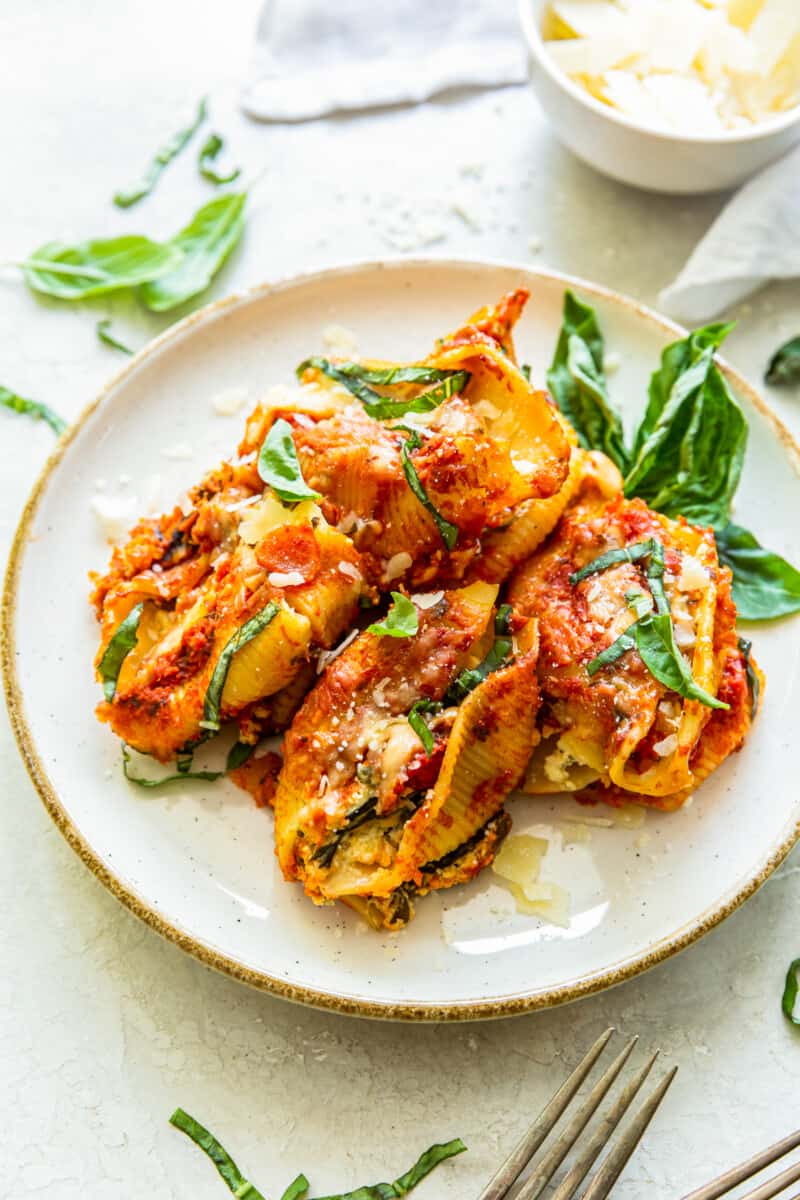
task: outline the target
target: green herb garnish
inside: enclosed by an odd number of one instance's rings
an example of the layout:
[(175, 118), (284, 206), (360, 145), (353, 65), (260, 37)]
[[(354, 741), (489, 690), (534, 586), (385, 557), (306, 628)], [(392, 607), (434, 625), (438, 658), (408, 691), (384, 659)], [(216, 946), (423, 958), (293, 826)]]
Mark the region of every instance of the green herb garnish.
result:
[(447, 1159), (464, 1152), (468, 1147), (458, 1138), (447, 1143), (434, 1145), (424, 1152), (411, 1169), (391, 1183), (382, 1183), (364, 1186), (353, 1191), (324, 1197), (319, 1200), (395, 1200), (408, 1194), (437, 1166)]
[(795, 1010), (799, 988), (798, 979), (798, 970), (800, 970), (800, 957), (791, 963), (787, 972), (781, 1005), (784, 1014), (793, 1025), (800, 1025), (800, 1015)]
[(279, 612), (279, 604), (271, 600), (262, 610), (243, 624), (230, 638), (223, 649), (215, 666), (204, 700), (203, 717), (199, 724), (203, 729), (215, 732), (220, 728), (220, 711), (222, 695), (230, 665), (236, 653), (266, 628)]
[(421, 741), (427, 755), (431, 754), (434, 748), (435, 741), (423, 714), (435, 714), (441, 711), (443, 706), (440, 702), (425, 699), (416, 701), (406, 716), (410, 725)]
[(108, 239), (95, 239), (74, 245), (52, 242), (41, 247), (21, 264), (27, 284), (35, 291), (65, 300), (77, 300), (143, 284), (154, 286), (151, 282), (174, 271), (182, 261), (181, 249), (170, 244), (160, 244), (138, 234)]
[(245, 226), (244, 209), (247, 196), (246, 191), (219, 196), (200, 208), (186, 226), (169, 241), (168, 246), (180, 255), (174, 268), (145, 284), (140, 291), (143, 301), (153, 311), (166, 311), (182, 304), (206, 289), (240, 239)]
[(198, 163), (198, 168), (202, 177), (216, 186), (228, 184), (236, 180), (241, 173), (241, 168), (235, 168), (226, 175), (219, 174), (213, 165), (224, 146), (224, 139), (215, 133), (211, 133), (199, 150)]
[(321, 495), (308, 487), (303, 477), (293, 440), (291, 427), (285, 419), (279, 418), (271, 427), (262, 445), (258, 459), (258, 471), (262, 480), (271, 487), (279, 499), (287, 503), (294, 503), (306, 499), (317, 500)]
[(447, 549), (452, 550), (457, 542), (459, 534), (458, 527), (445, 519), (429, 498), (419, 478), (411, 457), (411, 452), (423, 445), (418, 431), (406, 427), (396, 426), (397, 430), (403, 429), (408, 435), (403, 441), (401, 447), (401, 460), (406, 481), (416, 497), (433, 518), (438, 530)]
[(351, 810), (347, 815), (343, 824), (333, 831), (329, 839), (317, 848), (312, 855), (312, 859), (323, 867), (329, 867), (342, 840), (352, 831), (371, 820), (374, 816), (378, 801), (378, 796), (372, 795)]
[[(309, 368), (317, 369), (345, 388), (361, 402), (369, 416), (378, 420), (396, 419), (410, 413), (421, 413), (433, 411), (454, 394), (462, 392), (471, 378), (470, 373), (465, 371), (452, 371), (423, 366), (392, 366), (381, 368), (369, 368), (354, 362), (333, 363), (322, 357), (311, 357), (297, 367), (298, 378)], [(374, 386), (390, 387), (399, 384), (437, 384), (412, 399), (394, 399), (383, 396), (374, 390)]]
[(157, 779), (148, 779), (139, 775), (132, 774), (130, 768), (132, 760), (127, 746), (122, 742), (122, 761), (123, 773), (126, 780), (140, 787), (148, 789), (156, 789), (179, 781), (192, 780), (215, 781), (225, 773), (221, 771), (203, 771), (193, 772), (189, 769), (192, 761), (191, 756), (176, 760), (177, 772)]
[(190, 125), (178, 131), (159, 149), (139, 184), (128, 190), (115, 193), (113, 200), (118, 207), (126, 208), (132, 206), (151, 192), (164, 169), (181, 151), (188, 143), (200, 125), (205, 120), (207, 113), (206, 99), (202, 98), (194, 119)]
[(382, 621), (373, 623), (367, 627), (367, 631), (379, 637), (406, 638), (414, 636), (418, 632), (419, 624), (418, 612), (413, 602), (401, 593), (391, 591), (392, 604)]
[(616, 548), (601, 555), (587, 564), (578, 571), (569, 576), (569, 582), (573, 586), (592, 575), (602, 572), (614, 566), (625, 562), (634, 563), (652, 555), (657, 544), (653, 538), (642, 542), (632, 544), (626, 547)]
[(520, 370), (523, 375), (528, 383), (532, 382), (531, 381), (531, 365), (527, 363), (520, 364)]
[(170, 1124), (188, 1136), (210, 1159), (221, 1177), (235, 1197), (244, 1200), (266, 1200), (261, 1192), (242, 1175), (237, 1165), (215, 1136), (181, 1108), (177, 1108), (170, 1118)]
[(758, 621), (771, 619), (800, 611), (800, 572), (781, 556), (762, 547), (752, 533), (732, 522), (714, 531), (720, 562), (729, 567), (733, 575), (732, 591), (738, 614), (743, 620)]
[(738, 637), (738, 647), (744, 659), (746, 678), (751, 701), (750, 708), (750, 714), (751, 720), (755, 718), (758, 708), (760, 693), (760, 682), (759, 677), (754, 667), (751, 656), (752, 644), (750, 640)]
[(771, 358), (765, 376), (765, 382), (773, 386), (783, 386), (797, 384), (800, 380), (800, 335), (784, 343)]
[(281, 1200), (301, 1200), (305, 1196), (309, 1189), (309, 1183), (306, 1177), (301, 1173), (289, 1186), (281, 1196)]
[(25, 398), (0, 385), (0, 404), (12, 411), (36, 419), (45, 421), (58, 436), (68, 428), (68, 423), (51, 408), (45, 404)]
[(106, 701), (111, 702), (115, 694), (117, 680), (123, 661), (136, 644), (139, 624), (144, 604), (140, 601), (131, 610), (116, 629), (108, 644), (98, 665), (98, 670), (103, 682), (103, 689)]
[(133, 355), (134, 351), (114, 337), (111, 331), (111, 320), (107, 318), (97, 321), (96, 330), (99, 340), (110, 347), (129, 355)]
[(511, 605), (502, 605), (497, 611), (494, 624), (495, 640), (492, 647), (484, 659), (475, 668), (464, 668), (449, 686), (445, 695), (445, 702), (451, 704), (459, 704), (481, 683), (493, 672), (506, 666), (511, 661), (513, 650), (513, 642), (510, 636), (510, 627)]
[(229, 772), (241, 766), (248, 761), (256, 749), (255, 745), (238, 741), (232, 745), (227, 757), (225, 771)]

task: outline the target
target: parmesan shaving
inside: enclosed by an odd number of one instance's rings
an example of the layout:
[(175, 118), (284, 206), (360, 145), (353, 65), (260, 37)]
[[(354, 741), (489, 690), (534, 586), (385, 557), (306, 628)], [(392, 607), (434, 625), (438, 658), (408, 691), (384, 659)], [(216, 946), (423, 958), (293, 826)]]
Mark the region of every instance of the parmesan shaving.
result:
[(231, 387), (219, 393), (213, 397), (211, 403), (214, 410), (219, 416), (233, 416), (238, 412), (246, 401), (248, 396), (247, 389), (240, 387)]
[(417, 608), (424, 611), (434, 607), (444, 598), (444, 590), (436, 591), (438, 592), (413, 594), (410, 598)]
[(305, 583), (305, 578), (301, 572), (297, 571), (290, 571), (286, 572), (272, 571), (267, 576), (268, 581), (272, 586), (282, 588), (300, 586)]
[(383, 574), (383, 582), (390, 582), (399, 577), (411, 566), (413, 561), (411, 555), (406, 552), (399, 552), (386, 561)]
[(318, 657), (316, 668), (317, 674), (321, 674), (323, 670), (343, 652), (351, 643), (358, 636), (359, 630), (355, 629), (350, 632), (337, 646), (330, 650), (321, 652)]

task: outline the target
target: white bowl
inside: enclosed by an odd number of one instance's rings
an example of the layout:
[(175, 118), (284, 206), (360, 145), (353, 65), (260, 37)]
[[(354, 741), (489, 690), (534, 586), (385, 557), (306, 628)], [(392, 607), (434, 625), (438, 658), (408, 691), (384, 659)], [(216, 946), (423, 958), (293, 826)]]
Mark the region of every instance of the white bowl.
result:
[(641, 188), (663, 192), (686, 194), (717, 191), (737, 185), (789, 150), (800, 138), (800, 105), (748, 130), (739, 130), (714, 136), (666, 133), (643, 125), (595, 99), (556, 66), (540, 33), (547, 0), (519, 0), (519, 14), (529, 53), (531, 85), (560, 139), (580, 158), (608, 176)]

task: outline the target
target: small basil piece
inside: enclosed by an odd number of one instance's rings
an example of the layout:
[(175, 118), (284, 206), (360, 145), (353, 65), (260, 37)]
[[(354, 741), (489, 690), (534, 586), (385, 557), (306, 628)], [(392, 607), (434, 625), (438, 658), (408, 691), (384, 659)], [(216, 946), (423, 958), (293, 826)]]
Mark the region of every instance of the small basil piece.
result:
[[(369, 368), (355, 362), (333, 363), (323, 357), (311, 357), (297, 367), (298, 378), (309, 368), (317, 369), (345, 388), (361, 402), (368, 415), (374, 419), (383, 420), (399, 418), (407, 414), (433, 411), (454, 394), (462, 392), (471, 378), (470, 373), (465, 371), (450, 371), (432, 367), (392, 366), (381, 368)], [(411, 399), (398, 400), (383, 396), (370, 385), (389, 387), (398, 384), (429, 384), (437, 385)]]
[(798, 979), (798, 970), (800, 970), (800, 957), (791, 963), (787, 971), (781, 1005), (783, 1013), (792, 1024), (800, 1027), (800, 1014), (795, 1011), (799, 988)]
[(319, 1198), (321, 1200), (396, 1200), (407, 1195), (436, 1167), (444, 1161), (468, 1149), (459, 1137), (447, 1143), (431, 1146), (408, 1171), (391, 1183), (382, 1183), (364, 1186), (353, 1191)]
[(253, 754), (256, 748), (255, 744), (250, 744), (237, 741), (232, 746), (227, 756), (225, 769), (226, 773), (241, 767)]
[(369, 797), (350, 811), (347, 815), (343, 824), (333, 831), (329, 839), (317, 848), (311, 858), (325, 868), (329, 867), (342, 840), (350, 833), (373, 818), (378, 802), (378, 797), (373, 795)]
[(26, 415), (36, 419), (45, 421), (57, 435), (61, 435), (68, 427), (68, 423), (47, 405), (23, 397), (0, 385), (0, 404), (12, 411), (22, 415)]
[(144, 605), (140, 601), (131, 610), (116, 629), (110, 640), (98, 665), (98, 671), (101, 677), (106, 701), (111, 702), (115, 694), (117, 680), (123, 661), (136, 644), (139, 624)]
[(111, 331), (111, 320), (107, 318), (97, 321), (96, 330), (99, 340), (110, 347), (129, 355), (133, 355), (134, 351), (114, 337)]
[(181, 1108), (177, 1108), (170, 1118), (170, 1124), (188, 1136), (210, 1159), (217, 1171), (232, 1193), (241, 1200), (266, 1200), (261, 1192), (242, 1175), (237, 1165), (215, 1136)]
[[(513, 649), (513, 642), (510, 636), (501, 635), (496, 637), (492, 647), (484, 659), (476, 667), (463, 669), (449, 686), (445, 694), (445, 702), (451, 704), (459, 704), (481, 683), (492, 673), (507, 665), (511, 660)], [(507, 625), (508, 614), (502, 611), (509, 607), (504, 605), (495, 618), (495, 632), (498, 636), (499, 630)]]
[(800, 335), (784, 343), (776, 352), (770, 360), (765, 376), (765, 382), (773, 386), (785, 386), (800, 383)]
[(221, 771), (206, 771), (192, 772), (188, 769), (191, 763), (191, 756), (187, 759), (179, 759), (176, 764), (177, 768), (177, 773), (169, 775), (156, 779), (148, 779), (141, 776), (131, 774), (130, 767), (131, 757), (127, 746), (123, 742), (122, 747), (122, 759), (123, 773), (126, 780), (140, 787), (148, 789), (156, 789), (179, 781), (192, 780), (215, 781), (225, 773)]
[(172, 270), (145, 284), (141, 290), (141, 298), (151, 310), (161, 312), (177, 307), (205, 290), (241, 238), (245, 223), (244, 210), (247, 192), (220, 195), (196, 211), (190, 222), (171, 239), (168, 246), (179, 253), (177, 265)]
[(211, 133), (199, 150), (198, 163), (198, 168), (202, 177), (217, 186), (228, 184), (236, 180), (241, 173), (241, 168), (235, 168), (226, 175), (219, 174), (212, 166), (224, 146), (224, 139), (215, 133)]
[(593, 575), (625, 562), (634, 563), (652, 555), (657, 544), (653, 538), (641, 542), (633, 543), (626, 547), (616, 548), (606, 552), (590, 562), (569, 577), (570, 584), (574, 586), (585, 579)]
[(520, 370), (527, 382), (531, 383), (531, 365), (527, 363), (520, 364)]
[(723, 528), (714, 530), (720, 562), (731, 569), (733, 576), (732, 592), (739, 617), (744, 620), (761, 621), (783, 616), (800, 611), (800, 572), (781, 556), (762, 547), (752, 533), (740, 526), (730, 523)]
[(315, 500), (320, 499), (320, 494), (308, 487), (304, 480), (294, 444), (291, 427), (285, 419), (279, 418), (271, 427), (262, 445), (258, 459), (258, 472), (261, 479), (272, 488), (279, 499), (287, 503), (293, 503), (308, 499)]
[(557, 405), (573, 426), (583, 448), (603, 450), (624, 473), (628, 465), (628, 456), (624, 443), (624, 435), (620, 416), (611, 405), (607, 392), (603, 365), (604, 342), (594, 310), (576, 297), (572, 291), (566, 290), (564, 297), (562, 324), (552, 364), (547, 374), (548, 386)]
[[(403, 440), (401, 447), (401, 460), (405, 477), (408, 484), (415, 496), (432, 517), (447, 549), (452, 550), (456, 544), (459, 534), (459, 530), (457, 526), (447, 521), (441, 514), (429, 498), (420, 480), (410, 455), (411, 451), (420, 447), (422, 443), (418, 431), (405, 429), (409, 436)], [(403, 427), (394, 427), (398, 429)]]
[(108, 239), (96, 239), (73, 245), (54, 242), (42, 246), (20, 265), (30, 289), (64, 300), (77, 300), (149, 283), (173, 271), (181, 263), (183, 256), (180, 249), (170, 244), (160, 244), (138, 234)]
[(309, 1189), (309, 1183), (306, 1177), (301, 1173), (292, 1182), (282, 1195), (280, 1200), (301, 1200), (305, 1196)]
[(419, 627), (419, 619), (416, 605), (402, 593), (391, 591), (392, 604), (385, 617), (382, 621), (373, 623), (367, 627), (367, 631), (379, 637), (406, 638), (416, 635)]
[(752, 644), (750, 640), (738, 637), (738, 647), (744, 659), (746, 678), (751, 701), (750, 706), (750, 717), (752, 721), (757, 714), (760, 695), (760, 679), (753, 665), (751, 656)]
[(207, 113), (206, 99), (202, 98), (198, 106), (197, 112), (191, 124), (175, 133), (157, 152), (139, 184), (128, 190), (115, 193), (113, 200), (118, 207), (126, 208), (132, 206), (151, 192), (164, 169), (181, 151), (186, 146), (201, 123), (205, 120)]
[(236, 653), (266, 628), (276, 616), (280, 606), (274, 601), (270, 601), (261, 611), (247, 621), (233, 634), (224, 647), (215, 666), (204, 700), (203, 717), (199, 724), (203, 729), (215, 732), (220, 728), (220, 711), (222, 695), (230, 665)]
[(512, 606), (507, 603), (500, 605), (497, 610), (495, 618), (494, 627), (496, 635), (506, 635), (510, 634), (511, 630)]
[(435, 714), (441, 711), (443, 706), (440, 702), (429, 700), (418, 700), (412, 707), (407, 715), (408, 722), (421, 741), (427, 755), (431, 754), (434, 748), (435, 740), (424, 717), (424, 714)]

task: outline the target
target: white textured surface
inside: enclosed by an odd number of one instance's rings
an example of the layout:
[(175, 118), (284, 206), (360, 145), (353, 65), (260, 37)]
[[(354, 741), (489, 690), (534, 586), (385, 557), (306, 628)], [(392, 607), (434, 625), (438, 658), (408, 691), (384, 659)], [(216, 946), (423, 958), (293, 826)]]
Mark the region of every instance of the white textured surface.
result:
[[(5, 787), (0, 865), (3, 903), (0, 1109), (11, 1165), (0, 1181), (0, 1195), (102, 1200), (212, 1200), (226, 1192), (205, 1161), (165, 1124), (171, 1108), (180, 1103), (213, 1127), (268, 1196), (304, 1168), (318, 1192), (375, 1179), (405, 1167), (430, 1140), (461, 1134), (471, 1151), (433, 1176), (419, 1196), (447, 1200), (472, 1196), (574, 1057), (607, 1023), (641, 1033), (646, 1047), (658, 1045), (682, 1068), (666, 1106), (614, 1194), (667, 1200), (794, 1126), (800, 1044), (779, 1013), (785, 964), (797, 954), (798, 870), (791, 860), (748, 905), (695, 948), (623, 988), (558, 1011), (491, 1025), (435, 1028), (382, 1026), (305, 1011), (248, 991), (206, 970), (136, 922), (89, 876), (50, 824), (25, 775), (4, 723), (0, 768)], [(541, 261), (653, 300), (718, 210), (719, 199), (666, 199), (638, 194), (593, 175), (554, 144), (525, 90), (286, 130), (249, 125), (234, 114), (235, 82), (246, 58), (257, 5), (247, 0), (220, 8), (181, 1), (15, 5), (0, 3), (0, 126), (5, 164), (0, 259), (16, 258), (48, 238), (137, 229), (162, 235), (179, 226), (204, 195), (190, 154), (170, 169), (154, 198), (123, 215), (107, 203), (111, 192), (133, 178), (180, 111), (209, 89), (233, 155), (254, 174), (265, 168), (244, 244), (216, 283), (215, 294), (303, 267), (378, 255), (441, 235), (433, 251), (528, 259), (530, 238), (542, 238)], [(121, 361), (95, 340), (94, 321), (107, 313), (142, 342), (161, 325), (119, 302), (72, 308), (37, 301), (9, 276), (0, 282), (0, 381), (74, 416)], [(772, 287), (755, 299), (729, 343), (729, 356), (755, 379), (778, 341), (800, 329), (800, 296), (795, 282)], [(30, 482), (52, 444), (50, 430), (8, 417), (0, 424), (0, 536), (6, 549)], [(800, 419), (786, 395), (774, 403), (797, 433)], [(452, 209), (456, 203), (475, 216), (479, 230)]]

